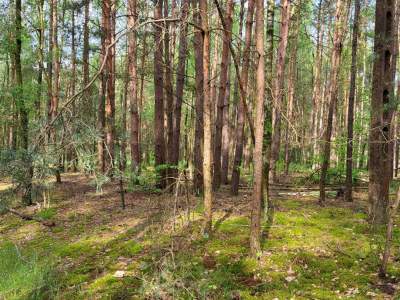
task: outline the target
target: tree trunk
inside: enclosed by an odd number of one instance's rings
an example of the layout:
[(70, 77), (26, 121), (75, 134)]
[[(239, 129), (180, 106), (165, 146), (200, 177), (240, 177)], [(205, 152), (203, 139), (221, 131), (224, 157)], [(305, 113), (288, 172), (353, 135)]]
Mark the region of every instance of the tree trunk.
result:
[(370, 220), (373, 225), (381, 224), (387, 222), (387, 210), (389, 198), (389, 191), (391, 164), (392, 160), (390, 154), (390, 125), (392, 119), (394, 104), (394, 88), (393, 84), (394, 80), (395, 56), (395, 41), (394, 34), (397, 29), (394, 25), (394, 1), (377, 0), (376, 4), (375, 19), (375, 32), (374, 55), (371, 106), (370, 136), (369, 141), (369, 191), (370, 213)]
[(290, 151), (291, 139), (289, 134), (290, 130), (294, 125), (293, 123), (293, 119), (294, 101), (296, 89), (297, 62), (297, 51), (298, 37), (301, 18), (300, 12), (301, 6), (301, 2), (298, 2), (299, 7), (296, 13), (296, 21), (293, 27), (293, 33), (292, 44), (290, 49), (289, 62), (288, 80), (287, 103), (287, 124), (285, 134), (285, 147), (284, 172), (287, 177), (289, 172), (290, 158)]
[(345, 34), (345, 28), (347, 16), (347, 0), (338, 0), (336, 8), (335, 24), (333, 40), (333, 48), (331, 56), (331, 68), (330, 73), (331, 79), (329, 88), (328, 113), (326, 129), (323, 140), (321, 173), (320, 182), (320, 203), (325, 202), (325, 186), (326, 176), (329, 165), (331, 149), (331, 140), (333, 124), (333, 118), (335, 107), (336, 109), (338, 94), (338, 83), (341, 59), (342, 47)]
[(230, 115), (229, 117), (230, 109), (230, 98), (231, 80), (230, 67), (231, 57), (229, 54), (228, 65), (228, 75), (224, 103), (223, 123), (222, 132), (222, 151), (221, 160), (222, 158), (221, 165), (221, 184), (227, 184), (228, 182), (229, 155), (230, 146), (231, 142), (230, 137)]
[(228, 64), (230, 52), (230, 45), (232, 37), (232, 15), (234, 11), (234, 5), (233, 0), (227, 0), (226, 4), (225, 21), (225, 27), (223, 37), (223, 44), (221, 58), (220, 77), (218, 98), (217, 102), (217, 106), (216, 123), (214, 141), (214, 162), (213, 185), (214, 189), (219, 189), (221, 182), (221, 164), (222, 142), (222, 131), (224, 116), (224, 106), (226, 91), (228, 76)]
[(255, 128), (255, 144), (253, 152), (254, 181), (251, 217), (250, 238), (250, 250), (252, 255), (256, 257), (258, 256), (261, 250), (260, 240), (261, 234), (261, 209), (263, 194), (263, 143), (264, 121), (264, 97), (265, 89), (264, 74), (265, 70), (264, 53), (264, 0), (256, 0), (256, 18), (255, 30), (256, 50), (257, 52), (256, 57), (257, 61), (256, 66), (256, 111), (255, 124), (257, 125)]
[[(203, 162), (202, 147), (204, 135), (203, 134), (203, 119), (204, 101), (203, 88), (204, 84), (203, 63), (203, 41), (202, 32), (196, 28), (195, 31), (193, 41), (195, 65), (195, 74), (196, 96), (195, 110), (196, 112), (195, 133), (194, 146), (194, 192), (199, 195), (203, 188), (203, 175), (202, 170)], [(192, 0), (192, 6), (194, 11), (193, 18), (196, 25), (201, 27), (201, 15), (198, 9), (198, 5), (196, 0)]]
[[(172, 159), (171, 161), (173, 165), (177, 166), (179, 162), (180, 156), (180, 144), (181, 122), (181, 113), (185, 81), (186, 64), (187, 52), (187, 33), (188, 25), (186, 21), (188, 17), (189, 7), (189, 0), (183, 0), (181, 4), (181, 19), (182, 21), (180, 29), (179, 44), (178, 63), (176, 79), (176, 96), (174, 108), (173, 139), (173, 144)], [(177, 169), (175, 169), (174, 176), (176, 179), (177, 175)]]
[[(164, 87), (163, 64), (163, 55), (162, 32), (161, 24), (156, 24), (154, 27), (154, 41), (155, 45), (154, 52), (154, 86), (155, 94), (154, 119), (155, 151), (155, 167), (158, 168), (165, 163), (165, 150), (164, 127), (164, 100), (163, 91)], [(154, 9), (154, 17), (156, 20), (162, 18), (163, 14), (162, 15), (163, 0), (157, 0)], [(165, 188), (165, 170), (158, 170), (160, 177), (158, 183), (158, 188)]]
[[(130, 120), (131, 126), (130, 126), (131, 164), (132, 172), (137, 175), (140, 165), (140, 156), (139, 133), (139, 115), (137, 94), (137, 72), (136, 67), (137, 59), (136, 30), (131, 30), (128, 35), (128, 94), (130, 110)], [(132, 28), (136, 25), (137, 21), (137, 0), (129, 0), (128, 5), (128, 28)]]
[[(164, 49), (164, 56), (165, 76), (164, 83), (165, 97), (166, 119), (167, 120), (166, 125), (167, 132), (166, 141), (166, 147), (167, 163), (171, 166), (173, 159), (173, 111), (174, 99), (172, 81), (173, 76), (172, 73), (171, 52), (170, 45), (171, 41), (170, 36), (170, 23), (165, 21), (164, 35), (163, 33)], [(172, 177), (174, 173), (171, 168), (167, 168), (167, 178), (168, 186), (172, 188), (173, 181), (171, 177)], [(164, 0), (164, 18), (168, 18), (169, 15), (168, 0)], [(174, 50), (172, 48), (172, 53)]]
[(44, 40), (45, 36), (44, 9), (44, 0), (40, 0), (38, 3), (38, 17), (39, 21), (38, 30), (38, 41), (39, 45), (38, 46), (39, 66), (37, 78), (38, 89), (37, 94), (36, 101), (35, 99), (36, 118), (39, 119), (41, 115), (41, 111), (42, 89), (44, 65)]
[(212, 226), (212, 204), (213, 200), (212, 181), (212, 104), (213, 106), (210, 95), (210, 78), (209, 74), (210, 60), (210, 31), (208, 21), (208, 7), (207, 0), (199, 0), (199, 6), (201, 18), (201, 22), (203, 42), (203, 94), (204, 100), (203, 111), (204, 109), (203, 118), (204, 142), (203, 176), (204, 183), (204, 233), (207, 237), (211, 234)]
[[(53, 11), (52, 20), (52, 43), (52, 63), (53, 77), (51, 97), (50, 114), (52, 122), (57, 114), (59, 101), (60, 73), (60, 62), (59, 58), (58, 37), (58, 4), (57, 0), (52, 0), (52, 13)], [(56, 162), (55, 176), (56, 174), (56, 182), (61, 184), (61, 166)], [(56, 129), (53, 127), (51, 130), (51, 141), (54, 146), (56, 146), (57, 138), (56, 133)]]
[(17, 90), (18, 100), (16, 103), (20, 117), (21, 135), (21, 147), (24, 151), (25, 159), (27, 163), (27, 169), (28, 173), (27, 177), (27, 181), (25, 184), (25, 189), (23, 197), (23, 203), (27, 205), (32, 205), (32, 186), (33, 168), (31, 163), (31, 159), (29, 153), (29, 120), (28, 111), (25, 104), (23, 89), (22, 64), (21, 63), (22, 41), (22, 5), (21, 0), (15, 0), (15, 48), (14, 57), (16, 86)]
[(283, 98), (285, 63), (286, 50), (287, 46), (290, 17), (290, 2), (287, 0), (281, 0), (281, 16), (280, 39), (277, 56), (276, 65), (276, 77), (274, 87), (274, 91), (273, 125), (271, 149), (270, 176), (273, 182), (276, 182), (276, 165), (279, 158), (281, 131), (281, 114)]
[(106, 26), (104, 34), (106, 35), (105, 41), (106, 45), (109, 49), (107, 57), (107, 74), (106, 87), (105, 110), (105, 134), (106, 150), (105, 154), (106, 174), (112, 176), (114, 167), (115, 151), (114, 147), (115, 141), (115, 45), (111, 46), (115, 38), (115, 25), (116, 5), (114, 0), (107, 0), (103, 2), (105, 10), (105, 18)]
[(319, 128), (320, 128), (319, 123), (323, 116), (322, 112), (323, 108), (322, 98), (321, 91), (321, 72), (322, 68), (323, 54), (324, 28), (323, 7), (323, 0), (320, 0), (318, 8), (317, 29), (317, 42), (315, 54), (315, 60), (313, 74), (314, 78), (313, 83), (312, 106), (313, 105), (312, 115), (312, 119), (311, 127), (313, 131), (312, 136), (313, 140), (311, 144), (312, 144), (311, 155), (312, 160), (312, 164), (313, 170), (316, 166), (316, 158), (318, 150)]
[[(239, 104), (237, 116), (237, 123), (235, 137), (236, 135), (236, 145), (233, 166), (231, 182), (231, 192), (234, 196), (238, 194), (240, 179), (240, 169), (242, 160), (244, 144), (244, 130), (245, 110), (243, 101), (239, 101)], [(245, 38), (245, 44), (243, 52), (243, 60), (241, 73), (240, 80), (245, 93), (247, 94), (248, 76), (250, 61), (251, 40), (252, 36), (252, 28), (254, 12), (254, 0), (248, 0), (248, 6), (246, 19)]]
[(355, 0), (354, 5), (353, 35), (352, 42), (352, 54), (350, 81), (350, 88), (348, 101), (347, 122), (347, 146), (346, 169), (346, 190), (345, 197), (346, 201), (351, 202), (352, 200), (352, 179), (353, 157), (353, 134), (354, 112), (354, 104), (356, 88), (357, 62), (357, 53), (359, 29), (360, 0)]
[(266, 212), (268, 208), (272, 208), (272, 203), (269, 194), (269, 183), (270, 179), (269, 177), (271, 153), (272, 124), (272, 114), (273, 92), (272, 85), (273, 87), (273, 69), (274, 47), (274, 20), (275, 0), (268, 0), (267, 19), (266, 51), (266, 99), (264, 107), (264, 126), (263, 149), (264, 164), (263, 167), (264, 176), (263, 181), (263, 201), (264, 211)]
[[(90, 72), (89, 65), (89, 46), (90, 48), (89, 41), (89, 19), (90, 17), (89, 12), (90, 0), (85, 0), (84, 5), (84, 13), (83, 36), (83, 48), (82, 59), (83, 65), (82, 69), (83, 77), (83, 87), (86, 87), (89, 83)], [(91, 94), (90, 89), (86, 89), (83, 94), (83, 101), (84, 101), (82, 109), (82, 115), (86, 118), (90, 120), (89, 124), (92, 124), (93, 119), (90, 117), (92, 114), (92, 107)]]

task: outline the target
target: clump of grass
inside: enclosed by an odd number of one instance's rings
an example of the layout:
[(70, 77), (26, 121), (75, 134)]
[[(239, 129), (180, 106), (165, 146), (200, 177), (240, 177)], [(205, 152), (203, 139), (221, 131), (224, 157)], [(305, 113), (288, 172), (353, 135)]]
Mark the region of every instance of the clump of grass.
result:
[(52, 219), (55, 215), (56, 214), (56, 210), (53, 208), (46, 208), (41, 210), (40, 210), (36, 215), (41, 218), (41, 219), (46, 220)]
[(17, 246), (10, 242), (5, 242), (0, 245), (0, 298), (9, 299), (50, 299), (54, 297), (57, 291), (57, 277), (55, 273), (52, 269), (52, 263), (47, 261), (43, 262), (39, 261), (36, 253), (22, 253)]

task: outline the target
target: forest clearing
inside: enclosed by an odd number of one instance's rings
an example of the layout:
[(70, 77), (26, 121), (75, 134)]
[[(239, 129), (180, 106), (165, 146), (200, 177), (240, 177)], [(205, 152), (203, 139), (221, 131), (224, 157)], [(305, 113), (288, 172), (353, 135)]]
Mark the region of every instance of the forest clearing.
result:
[(0, 300), (83, 299), (216, 299), (400, 299), (400, 237), (398, 208), (400, 204), (400, 121), (398, 105), (400, 99), (399, 44), (400, 0), (0, 0)]

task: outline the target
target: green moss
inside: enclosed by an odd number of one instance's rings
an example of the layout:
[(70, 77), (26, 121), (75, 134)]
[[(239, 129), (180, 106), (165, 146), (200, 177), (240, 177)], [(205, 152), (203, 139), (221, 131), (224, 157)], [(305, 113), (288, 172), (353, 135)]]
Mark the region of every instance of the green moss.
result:
[(62, 257), (79, 258), (95, 255), (99, 250), (99, 244), (94, 241), (95, 240), (89, 239), (85, 239), (64, 246), (62, 249), (60, 249), (58, 254)]

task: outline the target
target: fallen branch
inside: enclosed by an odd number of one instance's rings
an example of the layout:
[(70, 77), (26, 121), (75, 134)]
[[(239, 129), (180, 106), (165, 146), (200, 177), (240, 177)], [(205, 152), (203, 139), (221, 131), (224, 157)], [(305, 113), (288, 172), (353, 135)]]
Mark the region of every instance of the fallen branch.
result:
[(5, 210), (19, 217), (24, 220), (33, 221), (39, 222), (40, 223), (45, 226), (49, 227), (53, 227), (56, 225), (55, 222), (51, 221), (44, 220), (41, 218), (40, 218), (33, 216), (27, 215), (17, 211), (17, 210), (10, 208), (9, 208)]

